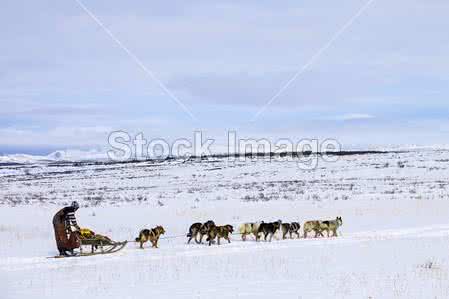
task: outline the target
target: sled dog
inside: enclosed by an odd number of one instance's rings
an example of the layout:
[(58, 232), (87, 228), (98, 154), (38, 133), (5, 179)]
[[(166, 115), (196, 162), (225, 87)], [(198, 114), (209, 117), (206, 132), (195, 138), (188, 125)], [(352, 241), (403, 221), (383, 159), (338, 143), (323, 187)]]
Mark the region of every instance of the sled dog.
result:
[(198, 243), (197, 239), (197, 235), (199, 234), (202, 224), (198, 222), (199, 223), (195, 223), (190, 226), (189, 231), (187, 235), (188, 239), (189, 237), (187, 244), (189, 244), (192, 239), (195, 239), (195, 243), (196, 241)]
[(315, 237), (316, 238), (319, 236), (323, 236), (322, 232), (323, 228), (320, 220), (312, 220), (312, 221), (308, 221), (304, 223), (303, 230), (304, 234), (304, 238), (307, 238), (307, 235), (308, 233), (313, 231), (315, 234), (314, 238)]
[(279, 230), (282, 223), (281, 219), (276, 222), (268, 223), (261, 223), (258, 230), (258, 234), (256, 237), (256, 241), (258, 241), (260, 237), (260, 233), (263, 233), (264, 237), (264, 240), (267, 241), (267, 237), (270, 236), (269, 241), (271, 242), (273, 235)]
[(225, 226), (231, 235), (234, 231), (234, 229), (232, 225), (228, 224), (226, 225)]
[(208, 235), (209, 230), (214, 227), (215, 227), (215, 225), (214, 221), (210, 220), (206, 222), (201, 226), (199, 234), (200, 234), (200, 239), (198, 243), (202, 244), (202, 240), (205, 235)]
[[(204, 235), (206, 235), (210, 226), (214, 225), (214, 221), (210, 220), (202, 224), (198, 222), (191, 225), (189, 229), (189, 233), (187, 235), (188, 239), (188, 245), (193, 238), (197, 244), (202, 243), (202, 239)], [(198, 235), (200, 236), (200, 240), (198, 240)]]
[(217, 226), (214, 225), (209, 228), (207, 235), (209, 237), (205, 240), (209, 242), (209, 246), (211, 246), (212, 242), (216, 237), (218, 241), (218, 245), (220, 245), (220, 239), (222, 238), (226, 239), (230, 244), (231, 242), (229, 236), (233, 232), (233, 228), (231, 225)]
[(160, 226), (156, 226), (155, 228), (151, 229), (144, 229), (140, 231), (139, 235), (135, 240), (135, 241), (140, 243), (140, 248), (143, 249), (143, 244), (149, 241), (152, 243), (152, 247), (157, 248), (158, 248), (158, 242), (161, 235), (165, 233), (164, 227)]
[(253, 234), (255, 238), (257, 238), (259, 229), (259, 227), (263, 222), (264, 221), (260, 222), (250, 223), (245, 223), (240, 226), (239, 229), (239, 233), (241, 234), (243, 242), (244, 241), (246, 241), (247, 235)]
[(332, 231), (332, 237), (334, 237), (338, 236), (337, 231), (340, 226), (342, 226), (343, 222), (341, 217), (339, 216), (334, 220), (330, 220), (322, 221), (321, 224), (321, 228), (322, 230), (327, 232), (327, 237), (329, 237), (329, 232)]
[(300, 224), (297, 222), (294, 222), (290, 223), (282, 223), (281, 227), (282, 231), (282, 239), (286, 239), (287, 234), (289, 234), (291, 240), (293, 238), (292, 234), (296, 234), (298, 238), (300, 237), (299, 234)]

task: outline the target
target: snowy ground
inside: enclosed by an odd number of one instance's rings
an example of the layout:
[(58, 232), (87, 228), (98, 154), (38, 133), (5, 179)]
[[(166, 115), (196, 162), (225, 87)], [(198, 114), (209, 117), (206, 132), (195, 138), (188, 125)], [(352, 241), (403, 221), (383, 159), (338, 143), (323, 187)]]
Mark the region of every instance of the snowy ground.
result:
[[(229, 162), (225, 160), (190, 162), (175, 161), (153, 164), (147, 162), (109, 165), (34, 165), (1, 167), (0, 172), (0, 275), (1, 298), (181, 298), (254, 298), (371, 298), (449, 298), (449, 151), (422, 150), (411, 152), (341, 157), (336, 163), (320, 162), (318, 169), (311, 171), (301, 171), (294, 161), (263, 161)], [(249, 241), (243, 243), (236, 234), (231, 244), (210, 247), (196, 244), (186, 245), (185, 233), (191, 223), (211, 219), (218, 223), (238, 225), (243, 222), (263, 220), (270, 221), (281, 219), (286, 222), (334, 218), (338, 215), (343, 217), (342, 237), (326, 239), (274, 240), (270, 243)], [(168, 238), (160, 241), (160, 249), (139, 249), (132, 243), (115, 255), (58, 260), (45, 258), (56, 254), (51, 221), (53, 215), (61, 206), (73, 200), (81, 201), (83, 208), (77, 213), (80, 224), (118, 240), (133, 240), (141, 228), (162, 225), (166, 228)]]

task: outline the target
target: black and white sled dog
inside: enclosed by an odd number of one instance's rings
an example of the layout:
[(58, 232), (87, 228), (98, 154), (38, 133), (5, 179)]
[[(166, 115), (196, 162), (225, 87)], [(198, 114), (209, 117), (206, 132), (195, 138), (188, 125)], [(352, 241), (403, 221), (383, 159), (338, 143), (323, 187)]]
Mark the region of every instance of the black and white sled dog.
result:
[(264, 236), (264, 240), (267, 241), (267, 237), (269, 236), (269, 241), (271, 242), (273, 235), (275, 235), (278, 230), (280, 229), (282, 222), (281, 220), (277, 220), (279, 221), (268, 223), (261, 223), (259, 227), (257, 237), (256, 235), (256, 240), (257, 242), (260, 238), (260, 236), (261, 232)]
[(282, 234), (282, 239), (286, 239), (287, 234), (289, 234), (290, 235), (290, 239), (292, 239), (294, 237), (291, 235), (295, 234), (297, 235), (297, 238), (300, 238), (299, 231), (300, 227), (301, 227), (299, 222), (293, 222), (291, 223), (283, 223), (281, 224)]

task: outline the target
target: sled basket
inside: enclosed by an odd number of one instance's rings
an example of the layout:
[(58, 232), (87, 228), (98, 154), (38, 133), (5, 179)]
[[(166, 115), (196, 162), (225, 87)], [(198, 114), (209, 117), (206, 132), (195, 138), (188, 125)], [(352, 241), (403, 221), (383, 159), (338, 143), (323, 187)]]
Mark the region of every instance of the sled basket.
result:
[[(95, 238), (91, 239), (81, 239), (80, 255), (86, 255), (107, 254), (117, 252), (124, 248), (126, 246), (127, 242), (128, 241), (120, 242), (116, 242), (111, 240), (107, 238)], [(83, 249), (83, 246), (91, 246), (90, 253), (85, 253)]]

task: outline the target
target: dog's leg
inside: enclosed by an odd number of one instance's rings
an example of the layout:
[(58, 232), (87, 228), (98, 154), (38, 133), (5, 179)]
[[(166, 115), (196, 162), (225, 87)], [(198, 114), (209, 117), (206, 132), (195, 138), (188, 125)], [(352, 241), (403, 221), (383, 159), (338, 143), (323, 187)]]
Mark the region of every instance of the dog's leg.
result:
[(199, 235), (201, 237), (201, 241), (202, 240), (202, 236), (200, 232), (197, 231), (195, 234), (195, 242), (198, 244), (200, 244), (200, 240), (199, 242), (198, 237)]
[(319, 236), (324, 237), (323, 230), (319, 230)]
[(188, 244), (190, 244), (191, 240), (195, 238), (195, 242), (196, 240), (196, 235), (193, 231), (189, 230), (190, 238), (189, 236)]
[(195, 235), (195, 241), (197, 244), (201, 244), (200, 243), (198, 239), (199, 232), (198, 234), (198, 231)]

